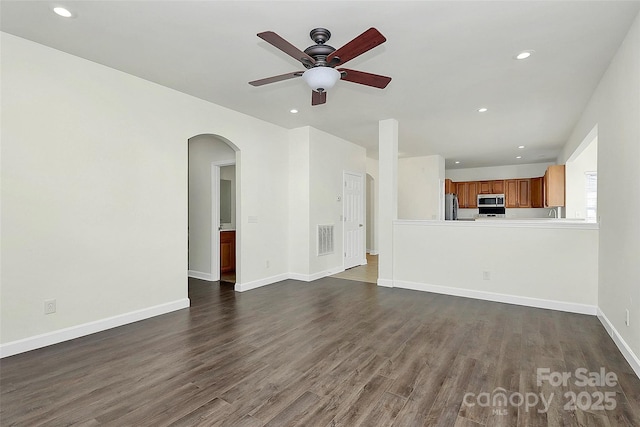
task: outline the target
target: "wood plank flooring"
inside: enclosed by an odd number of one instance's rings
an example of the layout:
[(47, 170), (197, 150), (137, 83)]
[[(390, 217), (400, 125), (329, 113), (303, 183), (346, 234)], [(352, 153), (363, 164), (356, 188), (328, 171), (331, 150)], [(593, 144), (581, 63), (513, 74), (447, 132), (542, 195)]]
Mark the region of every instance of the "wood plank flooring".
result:
[[(0, 426), (28, 426), (97, 425), (122, 426), (492, 426), (640, 426), (640, 382), (595, 317), (397, 289), (381, 288), (372, 284), (327, 277), (311, 283), (287, 281), (244, 293), (235, 293), (232, 286), (190, 279), (191, 308), (5, 359), (0, 364)], [(618, 376), (612, 386), (579, 384), (574, 376), (565, 384), (537, 383), (536, 368), (573, 373), (580, 368), (599, 373), (601, 368)], [(528, 407), (519, 403), (518, 396), (529, 399), (541, 394), (551, 400), (545, 412), (543, 402)], [(606, 410), (592, 405), (606, 391), (615, 406)], [(581, 396), (576, 407), (567, 407), (566, 392)], [(504, 405), (496, 397), (499, 393), (511, 400)]]

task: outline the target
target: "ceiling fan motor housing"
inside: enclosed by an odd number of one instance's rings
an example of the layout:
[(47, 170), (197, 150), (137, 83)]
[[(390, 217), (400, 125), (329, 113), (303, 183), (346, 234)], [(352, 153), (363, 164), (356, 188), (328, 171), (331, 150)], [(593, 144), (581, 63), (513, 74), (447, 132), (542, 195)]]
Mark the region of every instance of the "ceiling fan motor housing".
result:
[[(328, 65), (326, 61), (327, 56), (334, 52), (336, 49), (330, 45), (326, 45), (325, 42), (330, 38), (331, 34), (328, 29), (321, 28), (317, 28), (310, 31), (310, 38), (317, 44), (308, 47), (304, 52), (315, 59), (315, 67), (316, 66), (326, 66)], [(304, 63), (306, 68), (312, 68), (314, 64)]]

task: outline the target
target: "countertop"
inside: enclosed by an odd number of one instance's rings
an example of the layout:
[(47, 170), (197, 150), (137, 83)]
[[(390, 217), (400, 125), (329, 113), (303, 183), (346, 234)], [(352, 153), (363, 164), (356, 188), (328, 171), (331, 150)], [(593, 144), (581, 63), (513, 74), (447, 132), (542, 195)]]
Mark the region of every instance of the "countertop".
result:
[(599, 230), (599, 223), (589, 222), (582, 219), (560, 218), (467, 218), (462, 218), (454, 221), (430, 220), (396, 220), (393, 224), (400, 225), (446, 226), (455, 227), (497, 227), (520, 228), (548, 228), (571, 229), (586, 229)]

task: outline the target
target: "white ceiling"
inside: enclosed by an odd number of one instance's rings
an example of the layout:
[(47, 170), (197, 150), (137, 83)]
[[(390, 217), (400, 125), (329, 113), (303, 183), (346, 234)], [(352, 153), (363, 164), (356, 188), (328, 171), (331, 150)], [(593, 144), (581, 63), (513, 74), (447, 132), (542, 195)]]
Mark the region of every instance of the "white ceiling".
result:
[[(449, 168), (487, 166), (554, 161), (640, 8), (640, 1), (533, 1), (321, 1), (195, 1), (1, 1), (1, 30), (41, 43), (288, 128), (309, 125), (364, 146), (372, 157), (377, 157), (378, 120), (394, 117), (400, 123), (399, 150), (403, 156), (442, 154)], [(328, 44), (338, 48), (367, 29), (375, 26), (387, 39), (386, 43), (349, 62), (345, 67), (393, 77), (387, 89), (381, 90), (341, 81), (329, 92), (327, 105), (310, 106), (311, 92), (300, 78), (260, 87), (249, 86), (248, 81), (303, 69), (300, 63), (255, 36), (258, 32), (272, 30), (302, 50), (313, 43), (307, 34), (315, 27), (327, 27), (333, 34)], [(78, 16), (66, 20), (52, 13), (52, 6), (63, 4)], [(533, 49), (536, 53), (524, 62), (512, 59), (519, 51)], [(490, 109), (485, 113), (476, 112), (482, 105)], [(294, 107), (300, 111), (295, 116), (288, 111)]]

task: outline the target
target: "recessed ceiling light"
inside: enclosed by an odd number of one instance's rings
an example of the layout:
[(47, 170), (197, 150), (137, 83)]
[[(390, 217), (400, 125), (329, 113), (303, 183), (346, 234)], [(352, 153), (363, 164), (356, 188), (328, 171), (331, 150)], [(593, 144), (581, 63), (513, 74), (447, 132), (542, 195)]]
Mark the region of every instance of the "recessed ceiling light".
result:
[(296, 109), (292, 109), (291, 108), (290, 113), (294, 114), (298, 113), (298, 110)]
[(518, 146), (519, 149), (523, 149), (526, 147), (523, 145)]
[(63, 7), (54, 7), (53, 10), (57, 15), (67, 18), (73, 17), (73, 14), (67, 9)]
[(520, 60), (529, 58), (534, 52), (533, 50), (527, 50), (521, 52), (515, 56), (515, 59)]
[(455, 161), (455, 164), (460, 164), (460, 161)]
[(485, 107), (481, 107), (483, 108), (479, 108), (477, 111), (481, 113), (488, 111), (489, 110)]
[(520, 159), (523, 157), (521, 156), (517, 156), (516, 159)]

